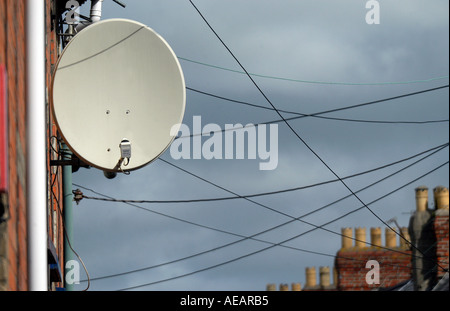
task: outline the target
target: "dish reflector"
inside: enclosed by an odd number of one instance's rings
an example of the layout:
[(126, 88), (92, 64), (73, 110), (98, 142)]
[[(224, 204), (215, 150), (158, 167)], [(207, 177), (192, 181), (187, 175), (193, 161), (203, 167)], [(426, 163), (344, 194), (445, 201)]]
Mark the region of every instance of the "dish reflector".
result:
[[(158, 158), (170, 145), (175, 137), (169, 134), (173, 125), (182, 123), (185, 109), (186, 96), (184, 76), (176, 55), (166, 41), (153, 30), (138, 22), (124, 19), (110, 19), (95, 23), (77, 34), (67, 45), (58, 61), (52, 82), (51, 99), (52, 110), (58, 127), (67, 145), (80, 159), (92, 166), (105, 171), (130, 171), (140, 168)], [(126, 138), (131, 146), (130, 158), (121, 164), (121, 143)]]

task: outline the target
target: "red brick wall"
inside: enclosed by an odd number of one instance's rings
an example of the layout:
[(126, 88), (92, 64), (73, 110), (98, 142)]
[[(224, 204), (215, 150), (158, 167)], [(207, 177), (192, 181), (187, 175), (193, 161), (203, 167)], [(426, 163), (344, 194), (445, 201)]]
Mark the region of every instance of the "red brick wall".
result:
[[(398, 284), (411, 278), (411, 251), (401, 250), (403, 254), (383, 249), (370, 248), (362, 249), (353, 249), (347, 250), (341, 250), (337, 253), (335, 261), (335, 266), (337, 270), (338, 278), (337, 286), (340, 291), (364, 291), (390, 287)], [(376, 260), (380, 266), (380, 284), (375, 284), (369, 285), (366, 281), (366, 276), (370, 269), (365, 267), (368, 260)]]
[(27, 290), (27, 249), (26, 238), (27, 234), (26, 227), (26, 182), (25, 178), (26, 140), (26, 127), (25, 66), (26, 62), (25, 47), (25, 1), (5, 0), (0, 0), (0, 63), (6, 64), (7, 76), (7, 84), (9, 136), (8, 154), (9, 160), (9, 178), (8, 201), (9, 219), (6, 224), (5, 232), (7, 244), (4, 248), (6, 260), (6, 264), (8, 268), (6, 285), (9, 290)]
[[(449, 221), (448, 210), (446, 215), (441, 215), (437, 214), (434, 221), (434, 228), (436, 236), (437, 245), (436, 250), (437, 260), (441, 266), (447, 269), (449, 268), (448, 259), (449, 261)], [(445, 273), (443, 270), (438, 268), (438, 272), (437, 274), (438, 278), (443, 276)]]
[[(8, 201), (9, 219), (0, 229), (0, 261), (0, 290), (23, 291), (28, 289), (27, 278), (27, 229), (26, 174), (26, 28), (26, 0), (0, 0), (0, 63), (5, 64), (7, 72), (8, 129), (9, 186), (7, 195)], [(48, 230), (50, 239), (55, 242), (61, 269), (63, 268), (63, 227), (60, 212), (63, 200), (61, 192), (61, 170), (53, 172), (48, 164), (49, 173), (48, 180), (49, 191)], [(53, 67), (57, 60), (58, 56), (56, 31), (52, 19), (55, 13), (53, 0), (46, 0), (46, 27), (47, 31), (46, 44), (46, 77), (47, 91), (50, 84)], [(47, 133), (48, 137), (57, 136), (57, 131), (50, 113), (48, 102), (46, 107), (49, 121)], [(49, 153), (48, 160), (54, 158), (49, 145), (48, 147)], [(54, 225), (57, 229), (53, 233)], [(58, 2), (63, 4), (64, 0)]]

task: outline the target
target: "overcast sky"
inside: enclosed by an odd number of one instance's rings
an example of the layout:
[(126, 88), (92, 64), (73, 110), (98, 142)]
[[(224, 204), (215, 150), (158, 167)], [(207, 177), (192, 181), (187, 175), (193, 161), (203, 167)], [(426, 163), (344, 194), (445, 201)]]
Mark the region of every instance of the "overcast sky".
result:
[[(144, 209), (122, 203), (106, 202), (84, 199), (74, 207), (74, 247), (85, 263), (91, 279), (159, 265), (155, 268), (90, 282), (90, 290), (120, 290), (147, 284), (134, 290), (265, 290), (267, 283), (305, 283), (305, 267), (334, 266), (334, 256), (341, 246), (340, 232), (343, 227), (366, 227), (368, 240), (370, 227), (386, 227), (376, 216), (385, 221), (396, 217), (400, 226), (408, 226), (410, 214), (415, 208), (414, 188), (423, 184), (432, 189), (438, 185), (449, 186), (449, 174), (447, 165), (370, 206), (373, 215), (366, 207), (326, 226), (327, 231), (318, 229), (286, 243), (252, 255), (246, 256), (315, 228), (297, 220), (255, 237), (261, 241), (247, 239), (224, 248), (219, 247), (277, 226), (349, 195), (349, 191), (340, 181), (302, 190), (252, 198), (258, 205), (245, 199), (177, 204), (136, 204)], [(226, 0), (197, 0), (193, 2), (248, 72), (268, 77), (253, 76), (256, 83), (276, 108), (307, 114), (364, 103), (447, 85), (449, 69), (449, 2), (445, 0), (380, 0), (380, 24), (366, 24), (366, 0)], [(308, 117), (288, 122), (302, 141), (283, 123), (278, 123), (278, 167), (274, 170), (259, 171), (259, 160), (173, 160), (168, 149), (161, 158), (204, 179), (199, 179), (160, 160), (128, 175), (119, 174), (115, 179), (108, 181), (98, 169), (81, 169), (73, 175), (73, 182), (96, 192), (81, 189), (85, 195), (95, 197), (110, 196), (118, 199), (151, 200), (201, 199), (233, 196), (226, 189), (241, 196), (304, 186), (336, 179), (316, 154), (341, 178), (404, 159), (448, 142), (448, 122), (418, 124), (353, 122)], [(103, 5), (103, 19), (124, 18), (135, 20), (149, 26), (166, 40), (180, 59), (187, 87), (219, 96), (267, 107), (271, 106), (247, 77), (237, 63), (209, 28), (188, 0), (154, 1), (123, 0), (125, 9), (108, 0)], [(449, 116), (449, 90), (444, 89), (325, 115), (334, 118), (385, 121), (418, 121), (447, 120)], [(276, 112), (223, 100), (188, 90), (184, 123), (190, 126), (194, 116), (201, 116), (203, 124), (214, 123), (224, 128), (225, 124), (256, 124), (280, 119)], [(408, 169), (358, 194), (359, 198), (366, 204), (381, 197), (445, 163), (449, 158), (448, 147)], [(349, 198), (302, 219), (318, 227), (362, 206), (356, 197)], [(420, 159), (416, 158), (369, 174), (345, 180), (346, 185), (354, 192)], [(170, 264), (164, 264), (199, 253), (204, 254)], [(85, 15), (89, 13), (89, 2), (81, 9)], [(75, 289), (82, 290), (88, 283), (83, 282)]]

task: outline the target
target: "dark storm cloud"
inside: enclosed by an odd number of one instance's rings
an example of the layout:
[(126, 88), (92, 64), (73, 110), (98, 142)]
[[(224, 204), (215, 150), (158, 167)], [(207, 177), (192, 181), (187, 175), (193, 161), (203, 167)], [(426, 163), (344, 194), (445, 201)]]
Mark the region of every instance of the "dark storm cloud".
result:
[[(278, 77), (315, 81), (367, 83), (409, 81), (448, 75), (448, 1), (401, 1), (381, 2), (381, 25), (366, 25), (364, 1), (256, 1), (195, 1), (198, 7), (249, 72)], [(75, 211), (75, 246), (86, 263), (92, 278), (159, 264), (208, 250), (239, 239), (235, 236), (203, 228), (124, 204), (83, 200)], [(448, 142), (448, 123), (421, 125), (371, 124), (304, 118), (289, 123), (319, 156), (342, 177), (395, 161)], [(333, 175), (283, 123), (279, 123), (279, 163), (275, 171), (258, 171), (258, 161), (240, 160), (172, 160), (168, 149), (162, 158), (240, 195), (284, 189), (333, 179)], [(264, 252), (208, 271), (141, 289), (146, 290), (264, 290), (267, 283), (305, 282), (304, 271), (306, 266), (333, 265), (333, 258), (276, 247)], [(125, 10), (104, 2), (104, 18), (121, 17), (133, 19), (148, 25), (162, 35), (180, 57), (239, 71), (239, 67), (187, 1), (130, 1)], [(223, 197), (231, 194), (186, 174), (158, 160), (143, 169), (108, 181), (97, 169), (81, 170), (73, 175), (74, 182), (119, 199), (144, 199), (155, 200)], [(330, 85), (293, 82), (254, 77), (256, 82), (277, 108), (310, 113), (376, 100), (447, 84), (449, 78), (426, 83), (382, 85)], [(241, 199), (229, 201), (192, 204), (139, 205), (163, 214), (246, 236), (289, 221), (289, 217)], [(248, 241), (187, 260), (147, 271), (93, 282), (92, 289), (114, 290), (152, 282), (188, 273), (242, 256), (268, 246), (262, 242)], [(376, 120), (417, 120), (448, 119), (448, 88), (436, 92), (332, 114), (336, 117)], [(245, 75), (180, 60), (185, 76), (187, 86), (218, 95), (270, 107)], [(248, 107), (187, 91), (186, 123), (192, 123), (193, 116), (200, 115), (205, 124), (256, 123), (280, 119), (275, 112)], [(340, 182), (321, 187), (253, 199), (285, 214), (297, 217), (350, 194)], [(384, 221), (397, 216), (401, 225), (407, 225), (409, 215), (404, 214), (414, 209), (414, 187), (424, 184), (431, 188), (441, 184), (448, 186), (448, 167), (371, 206)], [(369, 202), (448, 160), (448, 149), (388, 181), (359, 194), (363, 201)], [(316, 231), (292, 241), (288, 245), (334, 255), (340, 246), (340, 236), (321, 230)], [(355, 198), (349, 198), (335, 206), (305, 219), (319, 225), (361, 206)], [(363, 210), (328, 226), (330, 230), (340, 232), (341, 227), (384, 226), (367, 211)], [(275, 244), (312, 228), (306, 224), (298, 222), (257, 237)], [(354, 191), (399, 169), (401, 166), (349, 180), (348, 185)]]

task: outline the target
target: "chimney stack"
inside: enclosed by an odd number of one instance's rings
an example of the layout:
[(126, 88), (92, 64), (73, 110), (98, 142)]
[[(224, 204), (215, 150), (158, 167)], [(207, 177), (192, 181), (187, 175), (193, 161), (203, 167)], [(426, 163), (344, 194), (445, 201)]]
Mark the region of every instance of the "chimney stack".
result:
[[(434, 211), (430, 210), (428, 206), (428, 187), (422, 186), (415, 189), (416, 207), (415, 213), (411, 216), (409, 226), (409, 233), (412, 244), (416, 246), (412, 250), (412, 275), (415, 291), (426, 291), (432, 283), (436, 273), (430, 273), (430, 271), (434, 271), (435, 267), (433, 260), (430, 260), (436, 252), (435, 250), (436, 238), (434, 233), (433, 224)], [(423, 253), (427, 253), (427, 257), (422, 257)], [(437, 191), (435, 192), (438, 194), (441, 192)]]

